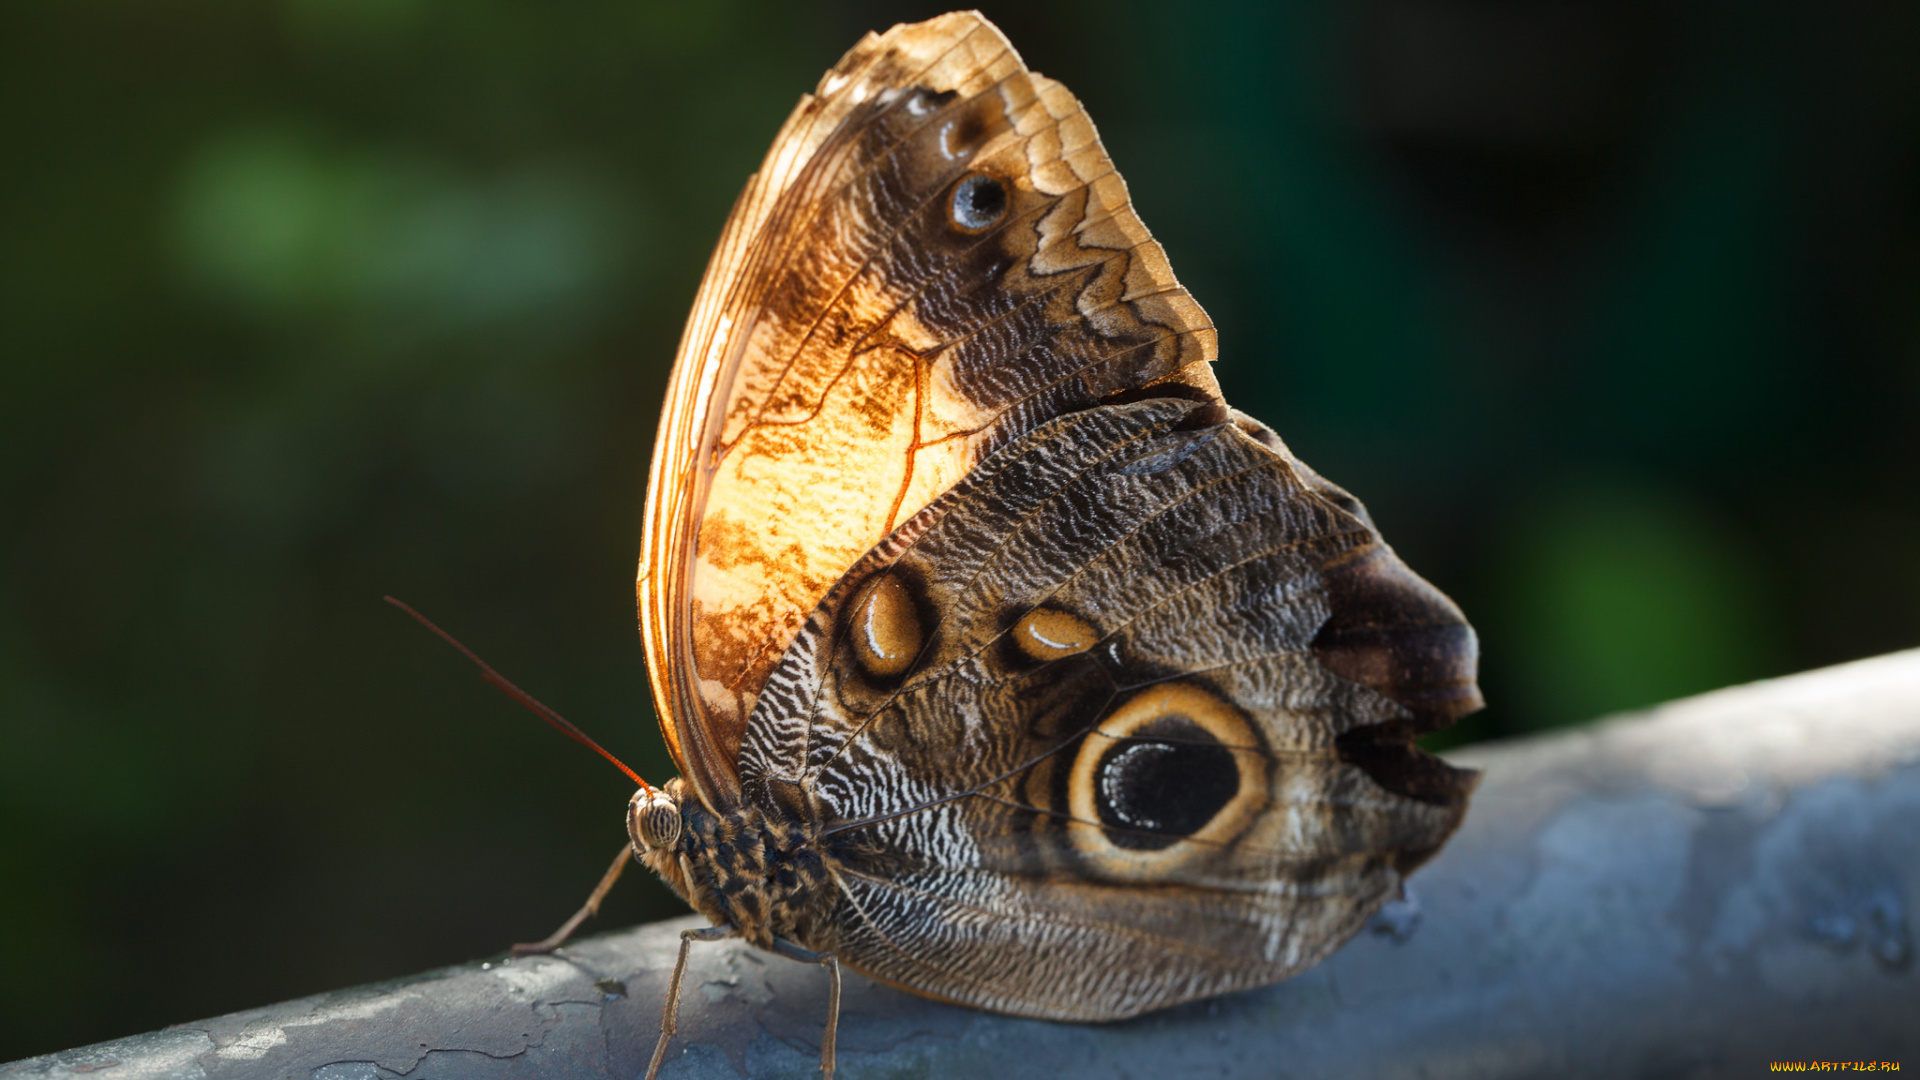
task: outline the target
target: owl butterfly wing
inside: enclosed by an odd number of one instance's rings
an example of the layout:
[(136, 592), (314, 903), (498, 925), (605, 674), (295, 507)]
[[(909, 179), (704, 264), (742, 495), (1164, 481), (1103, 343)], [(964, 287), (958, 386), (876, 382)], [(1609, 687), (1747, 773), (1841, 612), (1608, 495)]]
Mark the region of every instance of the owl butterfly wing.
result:
[(1108, 1019), (1273, 981), (1311, 965), (1344, 941), (1459, 824), (1474, 777), (1421, 752), (1409, 740), (1479, 706), (1474, 635), (1452, 603), (1400, 563), (1350, 497), (1304, 468), (1265, 428), (1216, 406), (1166, 399), (1097, 408), (1055, 420), (1006, 448), (862, 560), (820, 605), (763, 691), (741, 757), (746, 798), (819, 823), (839, 890), (827, 928), (812, 943), (875, 977), (931, 995), (1003, 1012), (1072, 1020)]
[(1218, 402), (1212, 329), (1138, 219), (1085, 111), (1061, 85), (1027, 71), (1002, 34), (976, 13), (955, 13), (864, 39), (800, 102), (736, 204), (706, 273), (677, 356), (653, 459), (637, 598), (656, 700), (675, 761), (712, 807), (732, 802), (737, 750), (760, 687), (815, 606), (850, 565), (1000, 445), (1051, 418), (1142, 387)]

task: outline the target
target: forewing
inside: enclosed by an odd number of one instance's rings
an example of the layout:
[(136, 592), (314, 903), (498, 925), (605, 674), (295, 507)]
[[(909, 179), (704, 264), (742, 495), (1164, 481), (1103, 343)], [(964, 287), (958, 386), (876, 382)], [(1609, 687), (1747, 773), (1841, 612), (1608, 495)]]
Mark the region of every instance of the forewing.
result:
[(815, 612), (764, 690), (741, 756), (747, 798), (819, 821), (840, 889), (832, 940), (813, 944), (874, 975), (918, 991), (995, 1010), (1066, 1019), (1106, 1019), (1275, 980), (1315, 962), (1346, 938), (1460, 822), (1472, 778), (1412, 748), (1410, 738), (1477, 706), (1474, 637), (1454, 605), (1398, 562), (1352, 499), (1298, 464), (1266, 429), (1207, 404), (1161, 400), (1096, 408), (1057, 420), (1010, 445), (863, 559)]
[(816, 604), (855, 561), (1004, 443), (1057, 416), (1151, 385), (1157, 393), (1215, 401), (1213, 330), (1137, 217), (1085, 111), (1061, 85), (1028, 71), (1002, 35), (976, 13), (955, 13), (864, 39), (800, 102), (736, 204), (702, 283), (676, 361), (652, 463), (638, 592), (643, 637), (663, 727), (678, 764), (711, 806), (726, 806), (736, 785), (735, 755), (760, 688)]

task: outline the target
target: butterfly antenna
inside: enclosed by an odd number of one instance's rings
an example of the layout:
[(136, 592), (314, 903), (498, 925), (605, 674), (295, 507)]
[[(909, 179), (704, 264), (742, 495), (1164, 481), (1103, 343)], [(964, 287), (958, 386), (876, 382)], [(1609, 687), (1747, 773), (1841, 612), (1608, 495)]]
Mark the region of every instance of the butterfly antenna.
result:
[(643, 789), (651, 793), (653, 789), (644, 779), (572, 723), (515, 685), (482, 660), (463, 644), (412, 607), (392, 596), (383, 596), (385, 601), (408, 615), (462, 653), (480, 669), (482, 678), (539, 717), (551, 727), (599, 754), (618, 768)]

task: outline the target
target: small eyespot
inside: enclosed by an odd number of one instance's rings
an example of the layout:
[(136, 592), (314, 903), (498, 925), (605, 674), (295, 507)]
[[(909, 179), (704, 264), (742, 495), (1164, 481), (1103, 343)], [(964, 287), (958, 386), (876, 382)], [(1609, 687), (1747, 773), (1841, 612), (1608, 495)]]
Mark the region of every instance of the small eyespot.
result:
[(1007, 189), (997, 178), (975, 172), (963, 178), (955, 188), (950, 208), (950, 218), (955, 227), (966, 233), (979, 233), (996, 223), (1005, 215), (1009, 201)]
[(1013, 629), (1013, 639), (1021, 650), (1030, 658), (1044, 662), (1055, 660), (1080, 653), (1091, 647), (1098, 639), (1091, 626), (1084, 620), (1069, 613), (1047, 608), (1036, 608), (1020, 619)]
[(924, 639), (919, 613), (906, 586), (891, 574), (877, 580), (855, 611), (852, 632), (852, 644), (861, 665), (870, 675), (880, 678), (890, 678), (904, 672), (919, 653)]

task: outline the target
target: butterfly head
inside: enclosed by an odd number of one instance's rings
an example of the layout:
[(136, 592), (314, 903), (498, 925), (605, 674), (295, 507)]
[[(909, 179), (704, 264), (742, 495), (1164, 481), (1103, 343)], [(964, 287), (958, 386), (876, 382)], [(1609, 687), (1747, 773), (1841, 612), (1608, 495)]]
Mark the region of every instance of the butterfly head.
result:
[(630, 800), (627, 815), (627, 826), (636, 856), (644, 857), (648, 852), (672, 849), (677, 844), (682, 831), (682, 818), (680, 805), (675, 793), (644, 785)]

